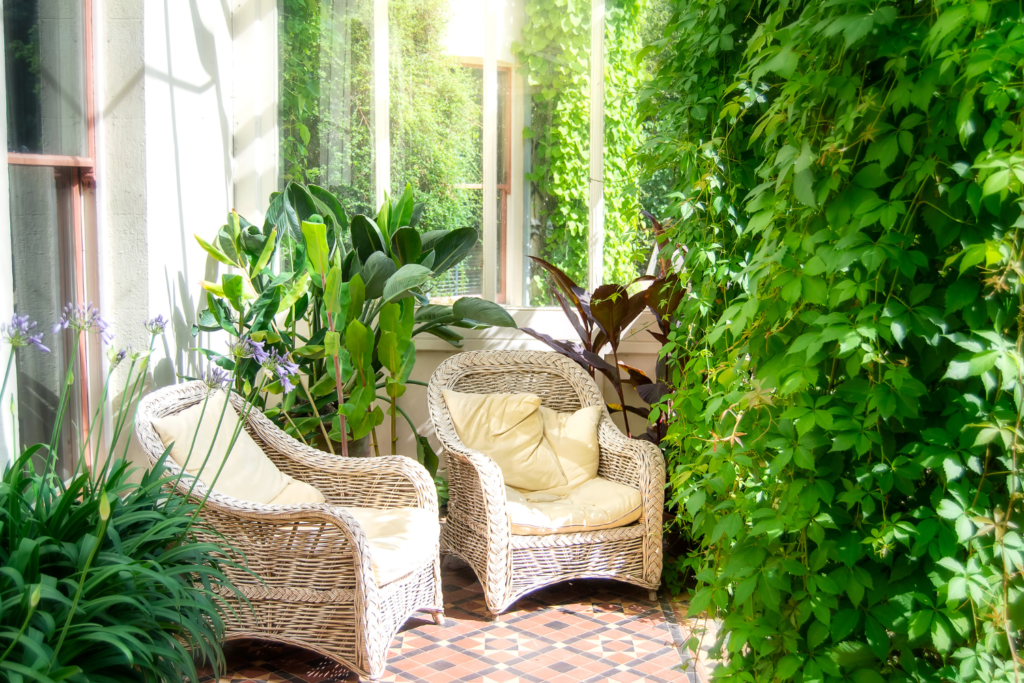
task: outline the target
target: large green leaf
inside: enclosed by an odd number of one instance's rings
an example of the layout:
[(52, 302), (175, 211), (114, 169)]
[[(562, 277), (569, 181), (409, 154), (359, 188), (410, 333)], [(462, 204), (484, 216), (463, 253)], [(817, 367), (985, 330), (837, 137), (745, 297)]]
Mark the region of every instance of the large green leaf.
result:
[(274, 316), (277, 312), (282, 298), (283, 287), (279, 285), (266, 287), (250, 308), (250, 325), (251, 331), (264, 331), (271, 328)]
[(370, 299), (376, 299), (382, 296), (386, 282), (396, 271), (396, 267), (393, 261), (382, 252), (373, 252), (363, 266), (361, 275), (365, 283), (365, 296)]
[(349, 230), (349, 220), (343, 206), (336, 196), (327, 190), (316, 185), (308, 185), (307, 188), (311, 196), (319, 203), (321, 207), (328, 209), (335, 222), (336, 227), (339, 231), (339, 236)]
[(295, 183), (289, 183), (286, 190), (290, 204), (294, 208), (297, 219), (301, 225), (301, 221), (306, 221), (315, 214), (318, 214), (318, 209), (311, 195), (301, 184)]
[(436, 304), (430, 304), (417, 308), (415, 314), (415, 321), (418, 323), (423, 323), (440, 322), (440, 324), (446, 324), (454, 321), (455, 317), (451, 306), (447, 306)]
[(363, 263), (367, 262), (373, 253), (377, 252), (386, 254), (384, 238), (380, 229), (374, 221), (365, 215), (360, 214), (351, 218), (350, 229), (353, 248)]
[(421, 233), (421, 248), (423, 253), (433, 250), (444, 237), (450, 233), (446, 230), (435, 230)]
[(337, 266), (333, 266), (328, 273), (324, 295), (324, 301), (329, 312), (334, 315), (348, 312), (350, 301), (350, 284), (342, 282), (341, 271)]
[(251, 275), (254, 276), (262, 272), (268, 264), (274, 253), (276, 245), (277, 230), (275, 227), (267, 238), (261, 254), (251, 271)]
[(271, 199), (265, 217), (266, 223), (278, 229), (279, 233), (286, 233), (296, 242), (302, 242), (301, 223), (289, 198), (288, 185), (285, 192), (272, 194)]
[(414, 206), (413, 193), (411, 184), (407, 183), (402, 196), (394, 206), (389, 217), (389, 231), (392, 236), (400, 227), (410, 226), (410, 222), (413, 212)]
[(392, 301), (406, 295), (410, 290), (421, 286), (429, 281), (433, 276), (431, 270), (418, 264), (413, 263), (401, 266), (388, 280), (383, 288), (383, 297), (385, 301)]
[(395, 232), (392, 237), (392, 255), (397, 265), (402, 266), (413, 263), (418, 263), (422, 253), (422, 249), (421, 238), (419, 234), (414, 228), (406, 227), (402, 227)]
[(451, 308), (456, 319), (475, 322), (490, 326), (517, 328), (515, 321), (509, 313), (500, 305), (480, 298), (472, 297), (463, 297), (456, 301)]
[(211, 256), (220, 263), (230, 266), (235, 266), (236, 264), (225, 254), (219, 249), (207, 242), (198, 235), (193, 236), (202, 248)]
[(243, 298), (244, 290), (244, 281), (240, 275), (232, 274), (224, 274), (222, 277), (222, 287), (225, 297), (236, 311), (241, 312), (244, 310)]
[(310, 278), (308, 272), (303, 270), (282, 298), (278, 309), (278, 313), (285, 311), (295, 305), (306, 292), (309, 286)]
[(356, 320), (361, 314), (366, 295), (365, 285), (361, 276), (357, 273), (349, 282), (349, 296), (350, 298), (347, 312), (346, 325), (353, 320)]
[(317, 281), (326, 275), (330, 268), (329, 255), (329, 248), (327, 240), (327, 226), (323, 223), (314, 223), (303, 221), (301, 227), (306, 249), (306, 264), (311, 276), (317, 276)]
[(460, 228), (451, 231), (440, 240), (434, 248), (435, 259), (432, 267), (434, 275), (439, 275), (445, 272), (466, 258), (478, 240), (478, 232), (472, 228)]

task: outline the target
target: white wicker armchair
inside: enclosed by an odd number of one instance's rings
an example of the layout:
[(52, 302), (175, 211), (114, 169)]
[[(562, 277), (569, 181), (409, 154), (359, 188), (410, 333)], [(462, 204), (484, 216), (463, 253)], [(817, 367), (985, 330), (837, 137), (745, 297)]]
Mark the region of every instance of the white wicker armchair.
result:
[[(375, 680), (384, 673), (388, 646), (402, 624), (416, 611), (430, 611), (439, 625), (444, 621), (438, 558), (410, 568), (408, 574), (385, 585), (377, 585), (369, 544), (361, 526), (345, 508), (419, 508), (438, 514), (435, 485), (423, 467), (407, 457), (347, 458), (329, 455), (308, 447), (285, 434), (255, 408), (244, 423), (247, 432), (282, 472), (316, 487), (326, 497), (327, 503), (278, 506), (250, 503), (211, 491), (201, 517), (243, 554), (253, 575), (236, 569), (228, 575), (251, 605), (225, 594), (235, 613), (225, 615), (228, 626), (227, 640), (255, 638), (297, 645), (329, 657), (351, 670)], [(153, 463), (165, 449), (152, 421), (183, 410), (202, 401), (208, 390), (202, 382), (194, 382), (162, 389), (141, 399), (135, 433)], [(191, 497), (198, 504), (206, 493), (206, 486), (197, 481)], [(185, 477), (178, 485), (178, 494), (187, 495), (192, 480)], [(236, 393), (230, 399), (237, 411), (244, 405)], [(169, 472), (176, 477), (180, 470), (168, 459)]]
[(472, 566), (483, 587), (488, 611), (498, 615), (524, 594), (557, 582), (581, 578), (612, 578), (657, 591), (662, 569), (662, 524), (665, 466), (660, 448), (647, 441), (629, 439), (614, 425), (605, 407), (598, 428), (600, 452), (599, 476), (640, 490), (643, 514), (636, 524), (604, 530), (533, 536), (513, 535), (506, 509), (506, 495), (502, 473), (496, 463), (484, 454), (467, 448), (459, 439), (442, 395), (443, 389), (469, 393), (531, 393), (540, 396), (543, 405), (560, 412), (571, 412), (586, 406), (606, 405), (593, 379), (574, 362), (556, 353), (528, 351), (464, 352), (445, 360), (432, 375), (428, 390), (429, 413), (446, 457), (449, 480), (448, 517), (441, 534), (441, 553), (458, 555)]

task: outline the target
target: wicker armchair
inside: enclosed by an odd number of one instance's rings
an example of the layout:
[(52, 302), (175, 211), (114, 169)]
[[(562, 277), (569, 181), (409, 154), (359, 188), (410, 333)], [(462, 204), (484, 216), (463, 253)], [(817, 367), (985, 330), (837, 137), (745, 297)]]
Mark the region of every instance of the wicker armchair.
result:
[[(430, 611), (439, 625), (444, 621), (438, 558), (387, 584), (378, 586), (366, 535), (346, 507), (383, 508), (418, 507), (437, 514), (436, 489), (426, 471), (417, 462), (402, 456), (347, 459), (319, 452), (289, 437), (256, 409), (251, 410), (245, 425), (246, 431), (281, 471), (318, 488), (328, 503), (277, 506), (249, 503), (212, 491), (202, 514), (205, 521), (243, 553), (252, 574), (239, 570), (229, 571), (230, 578), (252, 605), (225, 594), (235, 613), (226, 615), (228, 626), (227, 640), (255, 638), (297, 645), (327, 656), (359, 674), (374, 679), (384, 674), (388, 646), (402, 624), (417, 610)], [(139, 405), (135, 433), (153, 463), (165, 449), (153, 425), (154, 419), (176, 413), (202, 401), (208, 389), (199, 381), (166, 388), (144, 397)], [(200, 503), (207, 488), (197, 481), (191, 498)], [(185, 478), (178, 486), (178, 493), (186, 495), (192, 480)], [(244, 405), (236, 393), (230, 399), (237, 411)], [(179, 469), (168, 459), (169, 470), (176, 476)]]
[(574, 362), (555, 353), (528, 351), (463, 352), (444, 361), (432, 375), (428, 390), (429, 412), (446, 457), (449, 481), (448, 517), (441, 534), (441, 553), (458, 555), (472, 566), (484, 590), (488, 610), (497, 616), (523, 595), (553, 583), (580, 578), (612, 578), (650, 589), (653, 597), (660, 583), (662, 567), (662, 515), (665, 471), (664, 458), (659, 448), (650, 442), (629, 439), (615, 426), (605, 408), (598, 429), (600, 451), (599, 476), (640, 490), (642, 499), (642, 516), (638, 522), (623, 527), (594, 531), (533, 536), (513, 535), (506, 509), (506, 494), (502, 474), (495, 462), (480, 452), (469, 449), (459, 439), (442, 396), (442, 389), (469, 393), (532, 393), (541, 397), (543, 405), (560, 412), (571, 412), (590, 405), (606, 405), (593, 379)]

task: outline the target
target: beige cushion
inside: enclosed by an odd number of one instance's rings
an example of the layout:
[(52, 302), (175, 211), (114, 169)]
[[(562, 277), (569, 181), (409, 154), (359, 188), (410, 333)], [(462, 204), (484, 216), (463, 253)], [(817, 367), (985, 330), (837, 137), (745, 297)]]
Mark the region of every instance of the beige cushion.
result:
[(506, 486), (507, 511), (511, 524), (511, 532), (515, 535), (540, 535), (589, 531), (619, 527), (632, 523), (640, 518), (642, 501), (640, 492), (628, 486), (596, 477), (584, 483), (563, 497), (543, 492), (525, 492)]
[(482, 452), (494, 460), (501, 470), (506, 484), (523, 490), (541, 490), (564, 486), (568, 483), (551, 445), (544, 437), (544, 420), (539, 410), (541, 402), (539, 396), (528, 394), (469, 394), (444, 390), (443, 396), (456, 431), (462, 443), (471, 449)]
[(419, 508), (401, 508), (382, 510), (369, 508), (347, 507), (347, 511), (357, 520), (368, 540), (373, 568), (378, 585), (382, 586), (402, 577), (434, 560), (437, 550), (440, 528), (436, 514)]
[(597, 477), (599, 463), (599, 447), (597, 430), (602, 412), (602, 406), (589, 406), (572, 413), (559, 413), (542, 406), (539, 410), (544, 422), (544, 437), (550, 444), (567, 479), (567, 483), (563, 486), (537, 491), (561, 497), (576, 489), (585, 482)]
[[(227, 393), (220, 391), (211, 392), (204, 410), (202, 401), (178, 413), (154, 420), (154, 427), (165, 447), (170, 445), (170, 457), (189, 474), (207, 484), (214, 482), (213, 488), (218, 492), (242, 500), (257, 503), (290, 504), (302, 502), (324, 502), (324, 497), (314, 488), (282, 473), (242, 428), (229, 454), (228, 447), (240, 420), (232, 406), (225, 408)], [(226, 456), (227, 461), (217, 477)]]
[(311, 485), (293, 478), (288, 475), (285, 475), (289, 480), (284, 489), (273, 499), (268, 503), (272, 505), (290, 505), (308, 503), (322, 503), (326, 502), (322, 493), (317, 489)]

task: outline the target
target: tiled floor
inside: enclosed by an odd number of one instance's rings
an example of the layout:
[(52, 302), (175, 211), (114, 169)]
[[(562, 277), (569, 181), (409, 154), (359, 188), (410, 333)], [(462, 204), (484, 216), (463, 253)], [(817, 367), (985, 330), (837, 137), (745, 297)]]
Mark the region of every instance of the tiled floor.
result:
[[(391, 644), (387, 671), (381, 681), (513, 683), (592, 683), (612, 681), (621, 683), (683, 681), (699, 683), (703, 662), (694, 662), (681, 646), (691, 629), (686, 623), (681, 631), (671, 605), (649, 601), (647, 591), (616, 582), (600, 580), (563, 583), (524, 597), (497, 621), (488, 619), (480, 586), (468, 565), (449, 557), (442, 574), (447, 624), (440, 628), (427, 618), (413, 618)], [(331, 661), (298, 649), (263, 642), (231, 643), (227, 651), (229, 670), (223, 681), (290, 681), (298, 683), (329, 683), (360, 680)]]

